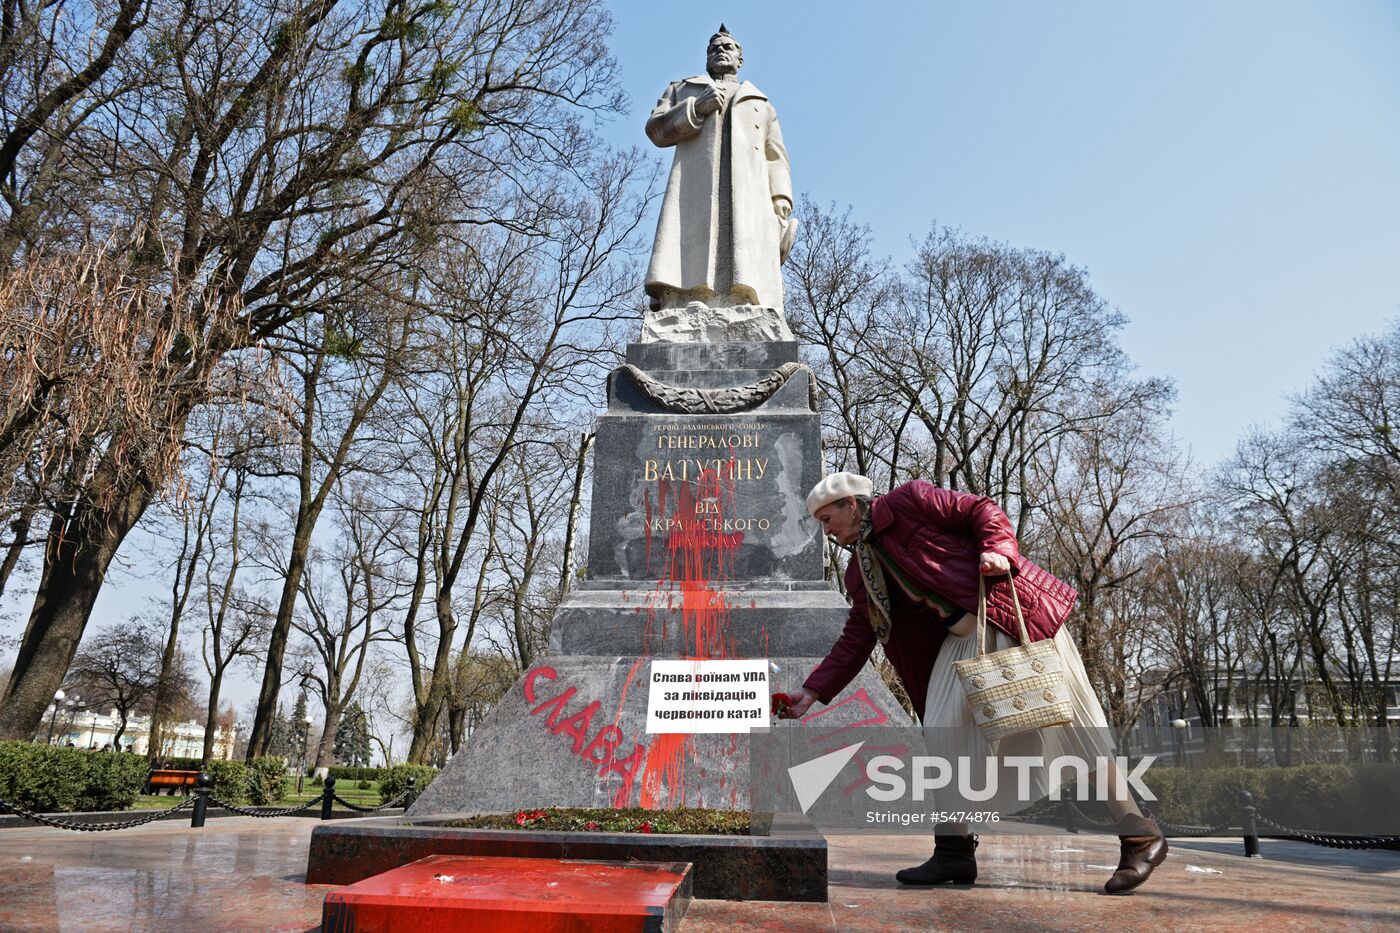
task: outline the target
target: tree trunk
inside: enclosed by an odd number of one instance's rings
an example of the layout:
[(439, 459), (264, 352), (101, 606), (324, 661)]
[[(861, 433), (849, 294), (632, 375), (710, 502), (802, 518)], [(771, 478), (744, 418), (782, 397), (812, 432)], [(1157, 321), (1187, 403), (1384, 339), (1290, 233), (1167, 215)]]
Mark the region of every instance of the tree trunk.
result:
[(451, 676), (449, 668), (450, 644), (445, 648), (440, 644), (430, 681), (427, 699), (419, 709), (415, 721), (411, 744), (406, 761), (411, 764), (424, 764), (431, 746), (437, 734), (437, 725), (447, 698), (447, 689)]
[(163, 730), (170, 713), (172, 685), (170, 681), (178, 646), (180, 618), (178, 614), (172, 616), (167, 639), (162, 656), (152, 708), (148, 744), (148, 758), (153, 762), (157, 754), (156, 750), (161, 743)]
[[(449, 684), (452, 678), (450, 662), (452, 635), (457, 631), (449, 593), (439, 593), (436, 602), (436, 611), (439, 619), (454, 619), (449, 625), (439, 627), (446, 635), (439, 639), (426, 700), (417, 710), (411, 744), (406, 761), (411, 764), (424, 764), (431, 745), (437, 734), (437, 725), (447, 698)], [(461, 650), (466, 651), (470, 647), (465, 644)]]
[(466, 705), (450, 707), (448, 716), (449, 740), (451, 753), (456, 755), (461, 749), (464, 738), (464, 726), (466, 714)]
[(315, 761), (316, 773), (323, 778), (327, 776), (329, 767), (334, 763), (334, 740), (344, 712), (344, 708), (347, 704), (343, 702), (331, 703), (327, 710), (322, 734), (316, 748)]
[(218, 726), (219, 705), (224, 668), (218, 668), (211, 676), (201, 763), (201, 768), (207, 767), (212, 758), (213, 751), (217, 736)]
[(255, 719), (246, 754), (249, 759), (270, 754), (273, 724), (280, 692), (283, 663), (301, 580), (305, 570), (311, 535), (316, 519), (308, 510), (303, 509), (298, 518), (277, 615), (271, 635)]
[(185, 605), (192, 587), (196, 566), (203, 547), (203, 514), (196, 517), (197, 538), (191, 554), (189, 536), (189, 519), (186, 517), (184, 537), (172, 585), (172, 600), (169, 630), (161, 661), (153, 702), (148, 740), (148, 759), (154, 764), (162, 742), (162, 732), (170, 714), (173, 669), (178, 647), (179, 633)]
[(105, 508), (94, 500), (93, 489), (104, 488), (101, 480), (114, 472), (109, 460), (98, 468), (98, 476), (75, 505), (66, 523), (55, 519), (46, 547), (46, 561), (31, 613), (16, 659), (13, 674), (0, 701), (0, 739), (27, 741), (34, 735), (55, 692), (60, 688), (78, 646), (113, 557), (150, 502), (155, 491), (144, 477), (126, 479), (114, 494), (111, 506)]
[(3, 563), (0, 563), (0, 596), (3, 596), (7, 583), (15, 568), (27, 543), (33, 517), (38, 505), (37, 500), (26, 504), (10, 526), (15, 538), (7, 549)]

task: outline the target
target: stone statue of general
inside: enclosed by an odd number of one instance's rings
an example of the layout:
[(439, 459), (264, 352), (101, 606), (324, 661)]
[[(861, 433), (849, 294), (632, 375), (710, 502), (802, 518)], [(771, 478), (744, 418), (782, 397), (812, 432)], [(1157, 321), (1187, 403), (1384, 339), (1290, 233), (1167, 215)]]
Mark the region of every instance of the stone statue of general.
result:
[(743, 59), (740, 45), (722, 24), (707, 47), (707, 73), (672, 83), (655, 106), (645, 128), (655, 146), (676, 148), (645, 283), (651, 308), (645, 316), (642, 339), (683, 341), (793, 339), (783, 316), (783, 284), (780, 270), (796, 231), (788, 159), (775, 109), (753, 83), (736, 78)]

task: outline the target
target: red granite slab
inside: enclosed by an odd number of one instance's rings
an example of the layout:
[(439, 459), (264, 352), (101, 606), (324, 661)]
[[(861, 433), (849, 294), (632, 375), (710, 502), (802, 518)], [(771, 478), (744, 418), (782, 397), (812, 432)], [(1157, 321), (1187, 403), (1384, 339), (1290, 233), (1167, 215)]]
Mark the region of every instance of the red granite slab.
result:
[(322, 933), (444, 933), (466, 929), (481, 933), (504, 931), (518, 933), (669, 933), (676, 929), (691, 899), (691, 866), (685, 863), (602, 862), (527, 858), (434, 855), (360, 881), (327, 895), (323, 911)]
[(314, 829), (307, 861), (307, 884), (348, 885), (431, 855), (490, 856), (577, 860), (692, 864), (695, 898), (824, 902), (827, 898), (827, 842), (806, 819), (794, 814), (755, 815), (758, 835), (740, 836), (464, 829), (450, 825), (451, 819), (409, 819), (393, 817), (319, 823)]

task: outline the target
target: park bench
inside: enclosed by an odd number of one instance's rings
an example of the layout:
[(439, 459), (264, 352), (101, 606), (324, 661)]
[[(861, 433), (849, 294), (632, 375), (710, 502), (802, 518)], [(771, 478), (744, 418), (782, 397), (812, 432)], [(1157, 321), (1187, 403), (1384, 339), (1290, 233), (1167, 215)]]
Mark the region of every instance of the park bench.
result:
[(193, 770), (182, 770), (163, 768), (153, 768), (149, 772), (143, 793), (159, 795), (165, 789), (169, 796), (174, 796), (177, 790), (186, 795), (190, 793), (196, 784), (200, 772)]

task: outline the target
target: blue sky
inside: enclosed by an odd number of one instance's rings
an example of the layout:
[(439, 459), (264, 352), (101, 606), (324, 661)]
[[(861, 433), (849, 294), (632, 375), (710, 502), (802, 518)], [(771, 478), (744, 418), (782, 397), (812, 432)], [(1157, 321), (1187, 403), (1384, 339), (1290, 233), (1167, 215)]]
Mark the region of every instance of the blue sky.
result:
[(703, 71), (703, 47), (722, 19), (745, 49), (744, 77), (767, 93), (779, 112), (798, 191), (845, 208), (873, 228), (879, 250), (902, 261), (934, 221), (1010, 244), (1053, 251), (1088, 269), (1097, 290), (1131, 319), (1121, 342), (1145, 374), (1171, 376), (1180, 391), (1172, 429), (1203, 469), (1228, 456), (1248, 425), (1276, 423), (1333, 349), (1400, 316), (1400, 2), (1111, 3), (1107, 2), (790, 2), (672, 5), (613, 0), (616, 53), (631, 100), (630, 117), (605, 129), (610, 142), (648, 146), (641, 128), (646, 114), (669, 80)]

